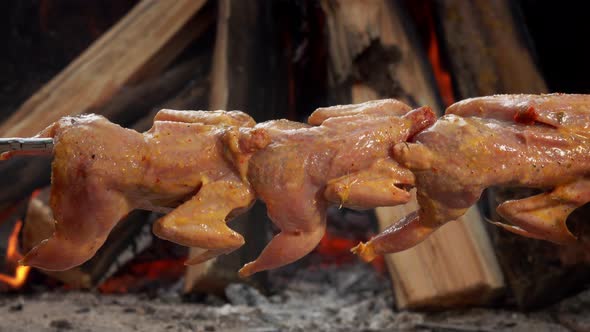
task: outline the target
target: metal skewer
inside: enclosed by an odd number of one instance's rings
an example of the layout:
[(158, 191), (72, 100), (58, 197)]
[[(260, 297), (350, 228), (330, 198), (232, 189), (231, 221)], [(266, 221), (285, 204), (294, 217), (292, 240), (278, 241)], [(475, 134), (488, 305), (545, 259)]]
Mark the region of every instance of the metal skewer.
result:
[(51, 153), (53, 149), (53, 138), (0, 138), (0, 154), (5, 152), (20, 151), (24, 152), (41, 153)]

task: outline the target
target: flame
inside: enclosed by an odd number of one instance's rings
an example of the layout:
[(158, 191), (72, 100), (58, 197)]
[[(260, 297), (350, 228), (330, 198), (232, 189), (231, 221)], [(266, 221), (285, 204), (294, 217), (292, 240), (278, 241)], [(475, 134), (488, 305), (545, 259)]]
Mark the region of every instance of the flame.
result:
[[(6, 262), (11, 263), (8, 265), (17, 265), (19, 260), (23, 257), (18, 249), (19, 245), (18, 240), (18, 236), (22, 227), (22, 221), (18, 220), (16, 223), (10, 236), (8, 240), (8, 247), (6, 253)], [(19, 288), (24, 284), (26, 280), (30, 270), (30, 266), (17, 266), (15, 272), (14, 276), (0, 274), (0, 282), (4, 283), (15, 289)]]
[(451, 105), (454, 101), (454, 93), (450, 74), (444, 67), (442, 63), (439, 46), (433, 22), (431, 22), (430, 29), (430, 35), (428, 49), (428, 59), (431, 64), (438, 88), (445, 107)]

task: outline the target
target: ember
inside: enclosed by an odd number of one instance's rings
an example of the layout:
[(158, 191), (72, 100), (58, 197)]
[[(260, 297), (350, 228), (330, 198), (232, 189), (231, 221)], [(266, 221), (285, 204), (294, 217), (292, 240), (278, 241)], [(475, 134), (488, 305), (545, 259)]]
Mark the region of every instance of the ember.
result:
[(113, 294), (114, 293), (126, 293), (139, 290), (151, 283), (158, 281), (175, 281), (181, 278), (184, 273), (186, 268), (184, 264), (187, 258), (181, 258), (177, 259), (164, 259), (152, 261), (134, 263), (120, 274), (109, 279), (99, 286), (99, 290), (103, 293)]
[(25, 266), (18, 266), (18, 261), (22, 258), (22, 254), (18, 251), (19, 243), (18, 238), (20, 231), (22, 227), (22, 221), (17, 221), (9, 238), (5, 261), (7, 266), (16, 266), (15, 271), (13, 276), (8, 275), (4, 274), (0, 274), (0, 282), (4, 283), (15, 289), (19, 289), (25, 282), (31, 267)]
[[(367, 241), (368, 239), (354, 239), (338, 236), (328, 231), (324, 236), (315, 250), (321, 258), (321, 266), (351, 264), (358, 259), (350, 253), (350, 249), (358, 244), (359, 241)], [(369, 263), (380, 273), (385, 273), (385, 263), (383, 257), (381, 256)]]

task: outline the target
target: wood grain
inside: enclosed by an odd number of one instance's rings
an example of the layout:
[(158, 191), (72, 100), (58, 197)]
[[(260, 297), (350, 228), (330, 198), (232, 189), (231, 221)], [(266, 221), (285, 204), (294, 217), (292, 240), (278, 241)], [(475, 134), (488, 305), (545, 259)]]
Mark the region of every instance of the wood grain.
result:
[[(31, 97), (10, 117), (0, 127), (0, 137), (23, 137), (32, 136), (63, 116), (84, 113), (91, 109), (97, 109), (111, 98), (122, 86), (154, 74), (154, 70), (159, 70), (183, 49), (178, 44), (189, 43), (185, 40), (181, 42), (174, 38), (177, 34), (204, 4), (206, 0), (184, 0), (172, 1), (142, 0), (121, 20), (94, 43), (66, 68)], [(165, 47), (171, 40), (175, 46), (174, 51)], [(153, 60), (158, 54), (162, 55), (159, 60)]]
[[(386, 255), (386, 262), (393, 281), (397, 306), (401, 308), (427, 308), (434, 309), (464, 305), (483, 304), (488, 301), (504, 287), (503, 277), (478, 210), (473, 207), (466, 216), (457, 221), (449, 223), (443, 227), (418, 246), (399, 253)], [(337, 16), (337, 18), (327, 18), (335, 22), (371, 22), (365, 25), (342, 23), (345, 27), (362, 29), (353, 33), (340, 31), (337, 36), (331, 35), (343, 44), (342, 39), (364, 33), (368, 37), (373, 36), (375, 28), (379, 32), (370, 43), (379, 42), (382, 50), (397, 48), (400, 54), (398, 61), (390, 63), (374, 63), (375, 71), (389, 71), (391, 83), (400, 85), (399, 95), (382, 95), (377, 92), (378, 87), (368, 78), (351, 86), (352, 103), (358, 103), (373, 99), (392, 97), (399, 99), (415, 107), (429, 105), (440, 115), (442, 111), (430, 68), (422, 50), (415, 40), (411, 26), (404, 18), (403, 9), (395, 4), (381, 1), (373, 1), (364, 3), (377, 7), (377, 10), (363, 10), (361, 15), (371, 15), (370, 19), (349, 18), (348, 12), (337, 10), (344, 5), (342, 1), (327, 1), (331, 3), (322, 7), (330, 9), (327, 16)], [(403, 206), (378, 208), (376, 213), (381, 231), (419, 207), (414, 197), (411, 202)], [(344, 59), (355, 59), (350, 54), (342, 56), (339, 54), (349, 52), (349, 48), (331, 48), (331, 58), (336, 57), (339, 64)]]

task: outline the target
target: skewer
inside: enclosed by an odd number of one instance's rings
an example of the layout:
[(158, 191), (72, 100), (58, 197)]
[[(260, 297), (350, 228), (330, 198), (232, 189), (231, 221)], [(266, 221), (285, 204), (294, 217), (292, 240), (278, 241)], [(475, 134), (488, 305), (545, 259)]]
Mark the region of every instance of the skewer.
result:
[(45, 154), (52, 153), (53, 149), (53, 138), (0, 138), (0, 160), (5, 159), (10, 155), (15, 154)]

